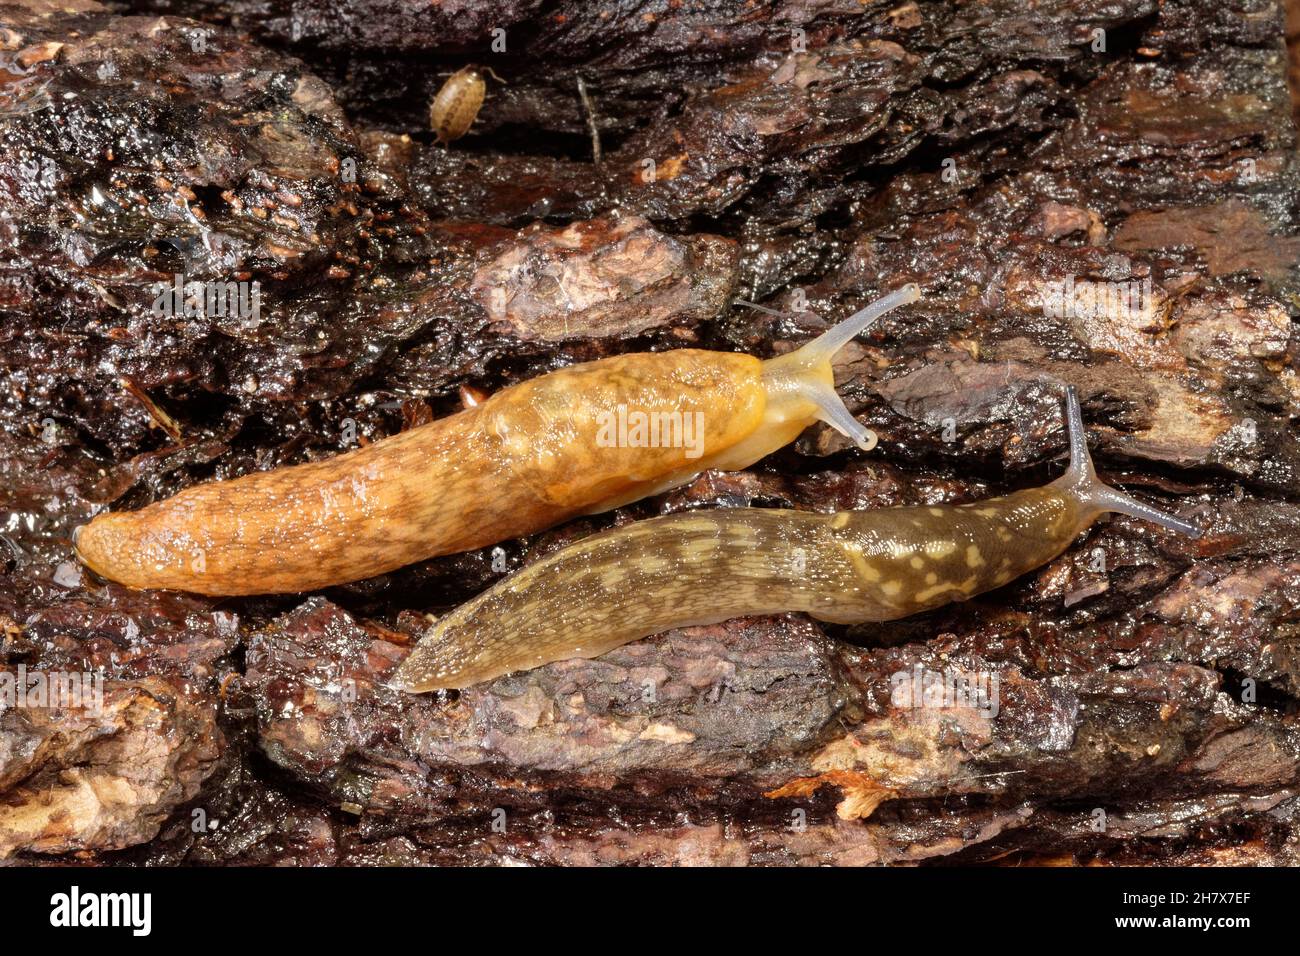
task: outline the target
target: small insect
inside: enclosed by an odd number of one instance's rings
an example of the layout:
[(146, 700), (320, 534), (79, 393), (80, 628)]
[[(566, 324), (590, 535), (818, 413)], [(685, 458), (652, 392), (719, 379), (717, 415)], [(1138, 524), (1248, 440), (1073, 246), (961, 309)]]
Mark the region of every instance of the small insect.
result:
[(487, 73), (499, 82), (505, 82), (489, 68), (479, 68), (471, 64), (453, 73), (442, 86), (432, 101), (429, 109), (430, 125), (436, 136), (436, 143), (445, 145), (464, 136), (476, 120), (486, 94), (486, 82), (483, 74)]
[(137, 511), (103, 514), (76, 530), (73, 542), (80, 560), (104, 577), (138, 588), (173, 588), (217, 596), (308, 591), (373, 576), (429, 557), (473, 549), (534, 532), (584, 513), (604, 511), (679, 486), (706, 469), (740, 470), (782, 447), (819, 419), (870, 451), (876, 436), (854, 419), (834, 389), (831, 360), (840, 349), (885, 312), (920, 298), (919, 288), (910, 284), (881, 298), (796, 350), (765, 361), (745, 354), (688, 349), (622, 355), (565, 368), (507, 388), (464, 410), (332, 458), (194, 486)]
[(391, 684), (411, 692), (464, 687), (502, 675), (569, 658), (592, 658), (632, 641), (675, 627), (716, 623), (736, 616), (803, 612), (821, 620), (845, 624), (898, 619), (997, 588), (1061, 554), (1100, 515), (1112, 511), (1148, 520), (1172, 531), (1197, 536), (1199, 529), (1102, 483), (1094, 473), (1076, 392), (1066, 391), (1071, 463), (1065, 475), (1048, 485), (970, 504), (889, 508), (824, 514), (760, 508), (725, 508), (668, 515), (610, 530), (574, 543), (512, 575), (438, 620), (397, 670)]

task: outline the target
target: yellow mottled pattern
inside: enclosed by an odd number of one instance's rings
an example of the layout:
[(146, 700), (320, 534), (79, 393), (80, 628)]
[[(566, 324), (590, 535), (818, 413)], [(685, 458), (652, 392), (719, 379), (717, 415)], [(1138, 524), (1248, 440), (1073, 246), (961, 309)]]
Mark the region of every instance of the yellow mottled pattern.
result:
[(737, 444), (760, 424), (765, 404), (759, 360), (747, 355), (684, 349), (656, 355), (630, 354), (568, 369), (519, 384), (497, 396), (486, 406), (485, 429), (499, 441), (499, 455), (511, 461), (513, 474), (535, 497), (562, 507), (589, 510), (593, 504), (620, 497), (640, 485), (652, 484), (667, 474), (694, 467), (700, 459), (691, 459), (683, 447), (599, 447), (603, 415), (616, 414), (620, 404), (631, 411), (684, 414), (702, 413), (701, 458)]
[[(861, 575), (872, 584), (880, 579), (880, 594), (892, 612), (880, 620), (901, 617), (966, 598), (1000, 586), (1059, 555), (1092, 518), (1092, 512), (1084, 512), (1075, 497), (1048, 486), (962, 506), (901, 508), (847, 513), (852, 517), (836, 534), (851, 561), (869, 570)], [(845, 608), (842, 615), (827, 619), (849, 622), (874, 619), (862, 616), (871, 608)]]
[(537, 562), (442, 618), (418, 645), (396, 675), (397, 683), (417, 691), (466, 686), (504, 674), (567, 658), (596, 656), (632, 640), (675, 627), (716, 622), (741, 615), (802, 611), (829, 622), (850, 623), (896, 619), (997, 587), (1060, 554), (1095, 514), (1083, 511), (1075, 497), (1050, 487), (1024, 491), (971, 506), (903, 508), (824, 515), (762, 509), (726, 509), (662, 517), (598, 534)]
[(739, 441), (762, 420), (764, 402), (759, 361), (749, 356), (679, 349), (663, 354), (633, 354), (576, 366), (504, 390), (480, 406), (325, 461), (255, 473), (232, 481), (201, 484), (138, 511), (101, 515), (79, 530), (75, 544), (81, 560), (97, 573), (130, 586), (233, 595), (305, 591), (372, 576), (433, 556), (471, 549), (537, 531), (615, 499), (632, 497), (669, 475), (689, 476), (687, 449), (598, 446), (599, 413), (624, 405), (649, 412), (704, 412), (704, 451)]

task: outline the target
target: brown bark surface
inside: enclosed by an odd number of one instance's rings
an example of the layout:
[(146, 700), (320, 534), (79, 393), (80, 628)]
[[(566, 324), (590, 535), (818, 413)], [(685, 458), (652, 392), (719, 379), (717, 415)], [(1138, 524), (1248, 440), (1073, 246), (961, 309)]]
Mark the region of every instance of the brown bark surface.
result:
[[(95, 671), (106, 678), (97, 710), (0, 705), (0, 860), (111, 863), (922, 863), (971, 861), (1231, 864), (1300, 862), (1300, 377), (1300, 179), (1285, 10), (1268, 0), (951, 2), (459, 3), (455, 8), (364, 0), (158, 0), (110, 10), (90, 0), (0, 0), (0, 669), (7, 674)], [(231, 600), (127, 589), (98, 579), (73, 560), (70, 531), (100, 510), (135, 508), (201, 481), (325, 457), (456, 410), (462, 385), (488, 391), (605, 354), (689, 346), (773, 356), (905, 281), (925, 293), (841, 353), (838, 389), (881, 444), (865, 455), (823, 427), (740, 474), (706, 473), (680, 490), (540, 534), (317, 593)], [(410, 697), (384, 684), (427, 622), (534, 558), (609, 524), (687, 508), (749, 505), (819, 510), (962, 502), (1044, 482), (1064, 467), (1058, 396), (1064, 383), (1079, 387), (1099, 470), (1145, 499), (1191, 514), (1207, 533), (1191, 542), (1123, 517), (1098, 524), (1059, 559), (990, 595), (903, 621), (848, 630), (790, 615), (667, 632), (588, 661), (562, 662), (455, 693)], [(470, 136), (435, 147), (426, 108), (445, 75), (470, 62), (499, 72)], [(156, 287), (184, 279), (260, 282), (260, 316), (157, 315)], [(916, 673), (997, 676), (998, 712), (901, 705), (893, 686)], [(1043, 308), (1044, 290), (1064, 279), (1150, 287), (1151, 310)], [(784, 320), (730, 305), (736, 297), (809, 312)]]

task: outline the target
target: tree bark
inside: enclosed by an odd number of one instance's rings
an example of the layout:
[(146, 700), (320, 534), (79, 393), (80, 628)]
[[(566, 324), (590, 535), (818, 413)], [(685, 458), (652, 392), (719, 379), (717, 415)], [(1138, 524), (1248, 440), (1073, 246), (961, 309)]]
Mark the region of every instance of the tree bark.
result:
[[(462, 2), (456, 8), (367, 0), (155, 0), (118, 13), (89, 0), (23, 0), (0, 5), (0, 617), (4, 674), (102, 674), (100, 708), (0, 705), (0, 859), (109, 863), (913, 864), (927, 862), (1300, 863), (1300, 426), (1300, 180), (1285, 11), (1267, 0), (1057, 0), (1041, 4), (714, 2), (610, 16), (607, 3)], [(462, 386), (491, 391), (571, 363), (626, 352), (689, 346), (775, 355), (906, 281), (923, 287), (921, 303), (888, 317), (841, 353), (836, 387), (881, 443), (866, 455), (823, 426), (742, 473), (706, 473), (679, 490), (529, 537), (314, 594), (235, 600), (123, 589), (78, 566), (70, 532), (102, 508), (136, 508), (196, 482), (324, 457), (455, 411)], [(385, 685), (428, 621), (533, 559), (609, 524), (690, 508), (751, 505), (821, 510), (964, 502), (1044, 482), (1062, 469), (1061, 386), (1079, 387), (1097, 464), (1110, 479), (1198, 521), (1204, 537), (1186, 541), (1126, 517), (1100, 523), (1048, 566), (981, 598), (889, 624), (844, 629), (790, 614), (670, 631), (588, 661), (561, 662), (457, 692), (408, 696)], [(426, 109), (446, 74), (470, 62), (500, 73), (469, 137), (436, 147)], [(153, 303), (179, 280), (258, 283), (255, 315), (159, 314)], [(996, 708), (911, 706), (899, 689), (930, 675), (996, 681)], [(784, 320), (733, 305), (738, 297), (794, 313)], [(1132, 288), (1148, 309), (1094, 293)]]

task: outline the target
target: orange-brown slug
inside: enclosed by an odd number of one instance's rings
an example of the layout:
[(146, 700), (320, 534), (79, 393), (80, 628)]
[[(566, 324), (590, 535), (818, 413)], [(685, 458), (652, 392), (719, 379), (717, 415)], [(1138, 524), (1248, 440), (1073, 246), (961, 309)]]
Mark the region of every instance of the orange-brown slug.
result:
[(606, 510), (680, 485), (706, 469), (741, 469), (790, 442), (816, 420), (825, 421), (869, 451), (876, 437), (853, 418), (834, 390), (830, 360), (839, 349), (888, 310), (917, 300), (920, 290), (911, 284), (890, 293), (793, 352), (764, 361), (748, 355), (690, 349), (622, 355), (567, 368), (509, 387), (472, 408), (329, 459), (198, 485), (137, 511), (101, 514), (75, 532), (74, 545), (80, 560), (105, 578), (138, 588), (172, 588), (217, 596), (305, 591), (369, 577), (436, 555), (468, 550), (537, 531), (577, 515)]
[(1116, 512), (1146, 519), (1173, 531), (1196, 536), (1198, 529), (1100, 482), (1092, 468), (1076, 391), (1066, 393), (1071, 465), (1065, 475), (1048, 485), (970, 504), (892, 508), (824, 514), (752, 508), (693, 511), (638, 522), (578, 541), (512, 575), (437, 621), (395, 673), (393, 685), (414, 692), (463, 687), (558, 660), (595, 657), (625, 643), (675, 627), (715, 623), (737, 616), (798, 611), (835, 624), (894, 620), (991, 590), (1056, 557), (1102, 513)]

